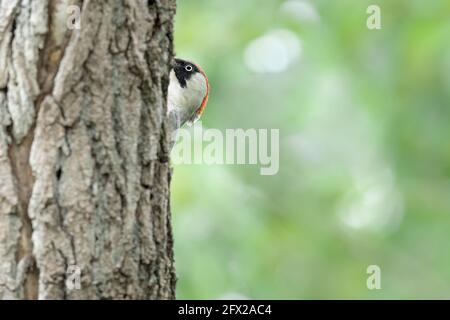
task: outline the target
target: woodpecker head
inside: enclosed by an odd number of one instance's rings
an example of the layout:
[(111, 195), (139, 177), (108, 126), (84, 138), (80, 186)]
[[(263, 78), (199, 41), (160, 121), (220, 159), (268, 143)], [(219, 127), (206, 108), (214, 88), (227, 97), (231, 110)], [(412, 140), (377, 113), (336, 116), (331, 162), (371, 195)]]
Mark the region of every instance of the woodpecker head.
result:
[(208, 79), (204, 71), (197, 65), (188, 61), (180, 59), (174, 59), (173, 68), (170, 73), (170, 80), (168, 92), (168, 106), (169, 112), (176, 112), (180, 123), (180, 126), (186, 122), (192, 123), (200, 118), (208, 101), (209, 89)]

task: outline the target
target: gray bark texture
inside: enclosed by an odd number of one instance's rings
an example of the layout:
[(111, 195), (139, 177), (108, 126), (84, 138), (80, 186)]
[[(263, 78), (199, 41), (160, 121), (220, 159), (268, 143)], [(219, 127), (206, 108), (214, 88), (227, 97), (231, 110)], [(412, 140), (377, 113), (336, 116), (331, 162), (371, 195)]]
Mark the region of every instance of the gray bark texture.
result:
[[(0, 0), (0, 299), (171, 299), (175, 297), (175, 276), (169, 199), (170, 167), (168, 153), (170, 136), (167, 132), (166, 97), (170, 66), (173, 56), (172, 39), (176, 0)], [(79, 5), (81, 17), (81, 29), (68, 28), (69, 5)], [(71, 267), (80, 269), (80, 288), (70, 288), (67, 283)]]

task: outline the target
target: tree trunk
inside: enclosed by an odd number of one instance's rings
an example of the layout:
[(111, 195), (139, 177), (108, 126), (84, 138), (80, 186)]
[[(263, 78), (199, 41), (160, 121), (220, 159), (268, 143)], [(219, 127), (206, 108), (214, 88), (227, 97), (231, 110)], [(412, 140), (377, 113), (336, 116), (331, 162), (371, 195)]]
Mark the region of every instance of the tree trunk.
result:
[[(173, 17), (175, 13), (175, 0), (0, 0), (0, 299), (169, 299), (175, 297), (175, 282), (169, 200), (170, 168), (168, 153), (170, 137), (167, 133), (166, 96), (172, 52)], [(70, 30), (70, 6), (79, 5), (81, 15), (80, 29)], [(73, 276), (80, 275), (80, 286), (70, 286)]]

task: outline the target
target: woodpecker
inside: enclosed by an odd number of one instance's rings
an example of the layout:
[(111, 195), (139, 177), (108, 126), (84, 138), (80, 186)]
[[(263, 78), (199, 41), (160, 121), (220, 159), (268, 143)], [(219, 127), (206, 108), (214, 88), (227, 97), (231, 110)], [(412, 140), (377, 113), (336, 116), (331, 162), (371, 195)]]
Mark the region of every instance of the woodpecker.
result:
[(197, 64), (184, 60), (175, 58), (170, 73), (170, 80), (168, 90), (168, 114), (176, 128), (180, 128), (184, 123), (191, 125), (197, 121), (201, 116), (207, 103), (209, 94), (209, 84), (208, 79), (205, 73)]

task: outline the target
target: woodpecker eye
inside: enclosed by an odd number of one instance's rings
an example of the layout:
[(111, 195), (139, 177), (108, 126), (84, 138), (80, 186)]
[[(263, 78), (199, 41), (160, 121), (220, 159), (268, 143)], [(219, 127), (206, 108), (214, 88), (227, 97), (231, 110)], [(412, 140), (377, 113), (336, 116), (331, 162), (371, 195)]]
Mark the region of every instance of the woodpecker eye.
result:
[(193, 68), (191, 65), (187, 65), (186, 64), (185, 69), (187, 72), (190, 72), (194, 69)]

